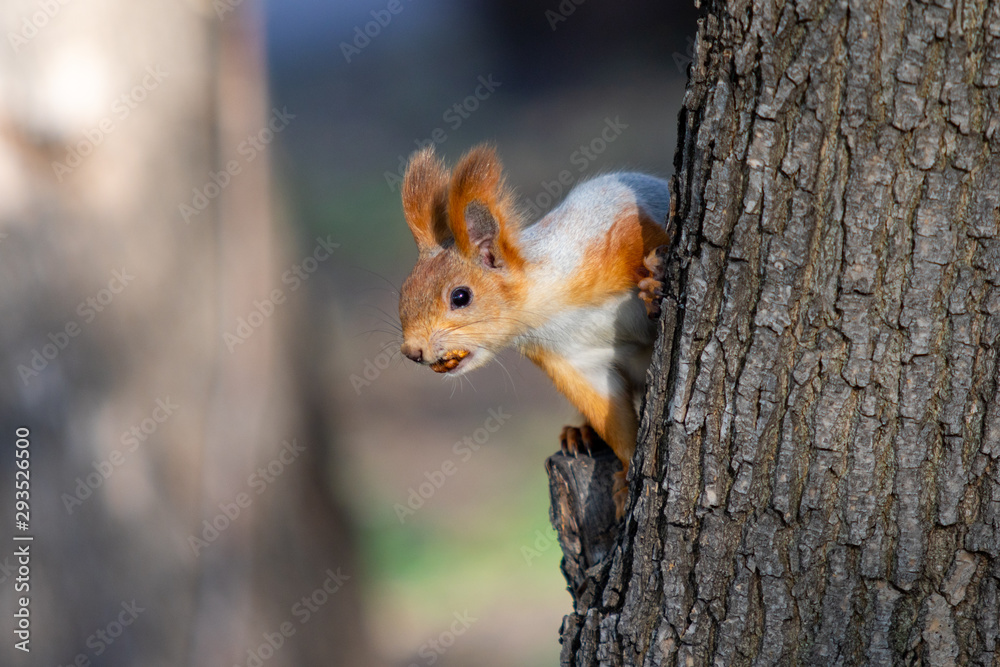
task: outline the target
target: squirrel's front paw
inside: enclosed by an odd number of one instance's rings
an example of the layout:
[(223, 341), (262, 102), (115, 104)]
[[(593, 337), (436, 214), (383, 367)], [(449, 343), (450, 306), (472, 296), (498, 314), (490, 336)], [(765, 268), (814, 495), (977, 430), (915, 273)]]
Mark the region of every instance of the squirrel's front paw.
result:
[(583, 453), (593, 457), (599, 450), (609, 447), (589, 424), (578, 427), (570, 426), (564, 426), (560, 436), (561, 449), (565, 454), (576, 456)]
[(661, 302), (664, 296), (664, 282), (666, 277), (667, 261), (669, 246), (663, 245), (652, 250), (644, 259), (644, 265), (649, 275), (638, 282), (639, 296), (645, 304), (648, 316), (652, 318), (658, 318), (661, 312)]
[(620, 521), (624, 516), (625, 510), (625, 506), (628, 496), (628, 488), (625, 470), (620, 470), (614, 473), (612, 492), (612, 496), (615, 506), (615, 518)]

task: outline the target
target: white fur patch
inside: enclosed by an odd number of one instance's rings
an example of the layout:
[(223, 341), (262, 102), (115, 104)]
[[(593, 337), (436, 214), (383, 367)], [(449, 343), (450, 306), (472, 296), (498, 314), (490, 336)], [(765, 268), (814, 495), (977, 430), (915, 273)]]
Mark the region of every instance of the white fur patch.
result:
[(639, 208), (653, 220), (665, 222), (669, 211), (669, 186), (665, 181), (639, 173), (612, 173), (596, 177), (578, 185), (562, 203), (539, 221), (521, 232), (522, 246), (526, 261), (535, 265), (535, 279), (551, 283), (564, 280), (576, 271), (585, 252), (595, 241), (607, 234), (622, 212), (630, 208)]
[(593, 388), (604, 396), (621, 393), (625, 380), (635, 388), (643, 387), (655, 334), (655, 323), (649, 320), (635, 289), (615, 296), (603, 303), (562, 312), (559, 308), (563, 285), (579, 270), (584, 253), (610, 230), (623, 211), (637, 208), (652, 220), (665, 224), (669, 209), (669, 187), (666, 181), (638, 173), (609, 173), (579, 184), (559, 206), (534, 225), (521, 231), (521, 247), (529, 264), (531, 292), (528, 296), (528, 310), (545, 323), (515, 340), (518, 347), (539, 347), (567, 360)]
[(531, 346), (542, 348), (564, 359), (581, 374), (594, 389), (604, 396), (621, 393), (622, 378), (626, 378), (633, 386), (641, 387), (644, 382), (656, 325), (647, 318), (644, 306), (633, 290), (615, 297), (598, 306), (579, 308), (556, 314), (541, 326), (518, 338), (516, 342), (519, 347)]

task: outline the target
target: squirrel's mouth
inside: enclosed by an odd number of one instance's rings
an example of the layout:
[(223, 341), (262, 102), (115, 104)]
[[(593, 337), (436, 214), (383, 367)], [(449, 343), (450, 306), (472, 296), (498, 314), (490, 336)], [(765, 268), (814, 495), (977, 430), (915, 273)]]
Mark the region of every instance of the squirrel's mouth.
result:
[(466, 350), (457, 349), (449, 351), (435, 362), (430, 364), (430, 368), (438, 373), (447, 373), (455, 370), (472, 354)]

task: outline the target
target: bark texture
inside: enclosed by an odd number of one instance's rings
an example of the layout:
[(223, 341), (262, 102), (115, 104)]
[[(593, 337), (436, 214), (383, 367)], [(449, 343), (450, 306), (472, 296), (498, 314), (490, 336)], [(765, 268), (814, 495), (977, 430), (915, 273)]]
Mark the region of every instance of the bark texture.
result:
[(590, 580), (596, 576), (596, 572), (590, 572), (591, 568), (607, 561), (607, 556), (614, 545), (617, 532), (613, 494), (613, 474), (622, 467), (610, 448), (605, 448), (598, 456), (574, 456), (561, 452), (549, 457), (545, 464), (550, 481), (551, 510), (550, 519), (558, 534), (563, 554), (562, 569), (577, 607), (588, 608), (593, 600), (577, 595), (594, 590)]
[(562, 665), (968, 664), (1000, 666), (1000, 402), (996, 361), (1000, 325), (1000, 2), (717, 0), (708, 3), (698, 29), (695, 58), (682, 110), (673, 195), (680, 232), (675, 251), (680, 264), (677, 312), (668, 312), (652, 370), (636, 458), (631, 469), (629, 513), (615, 549), (583, 592), (593, 603), (565, 617)]

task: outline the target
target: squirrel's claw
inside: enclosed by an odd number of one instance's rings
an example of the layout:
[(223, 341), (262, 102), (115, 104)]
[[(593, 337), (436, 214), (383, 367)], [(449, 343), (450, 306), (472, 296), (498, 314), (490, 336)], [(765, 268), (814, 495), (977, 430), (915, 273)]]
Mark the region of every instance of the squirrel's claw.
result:
[(661, 312), (661, 302), (665, 294), (664, 290), (667, 266), (668, 246), (664, 245), (653, 249), (644, 259), (644, 266), (649, 275), (641, 279), (638, 283), (640, 299), (645, 303), (648, 316), (653, 319), (658, 318)]
[(573, 457), (582, 454), (594, 456), (599, 450), (608, 446), (588, 423), (580, 427), (564, 426), (560, 436), (560, 441), (562, 452)]

